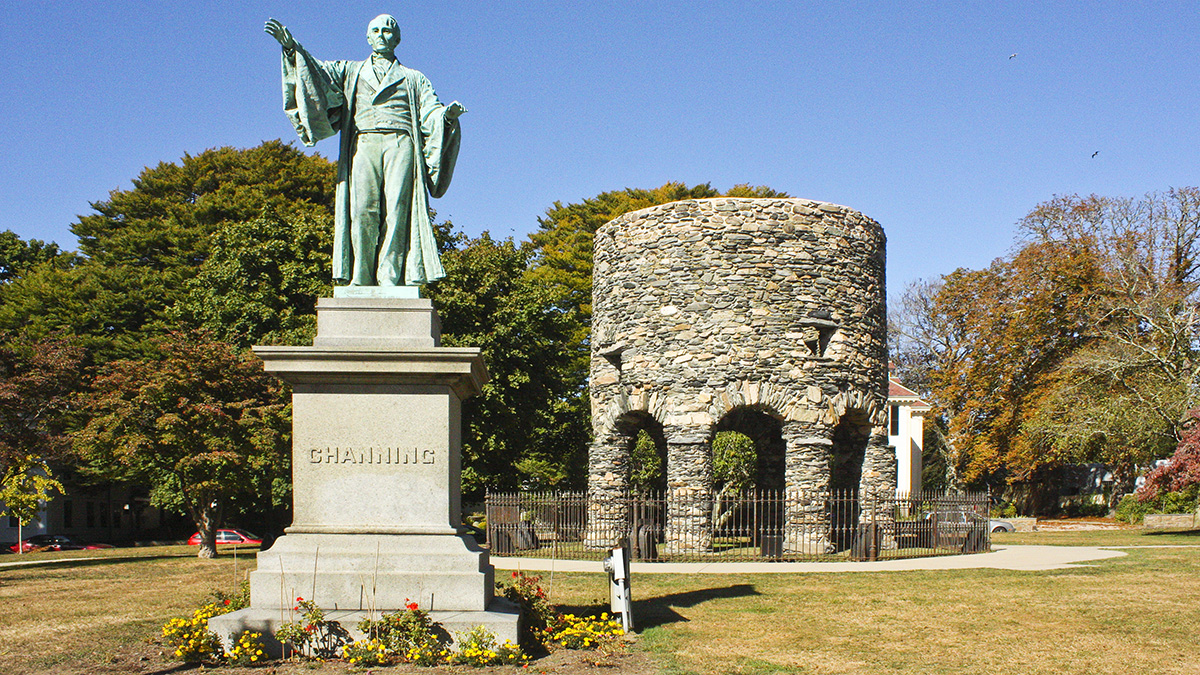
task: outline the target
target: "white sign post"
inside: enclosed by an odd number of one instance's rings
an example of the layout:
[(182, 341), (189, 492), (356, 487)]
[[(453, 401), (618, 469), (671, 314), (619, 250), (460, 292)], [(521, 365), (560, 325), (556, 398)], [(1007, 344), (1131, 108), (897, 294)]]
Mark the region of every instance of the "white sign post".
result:
[(609, 573), (610, 587), (610, 606), (612, 613), (621, 615), (623, 629), (626, 634), (633, 630), (632, 603), (630, 588), (630, 562), (627, 547), (619, 546), (610, 550), (609, 557), (604, 560), (604, 568)]

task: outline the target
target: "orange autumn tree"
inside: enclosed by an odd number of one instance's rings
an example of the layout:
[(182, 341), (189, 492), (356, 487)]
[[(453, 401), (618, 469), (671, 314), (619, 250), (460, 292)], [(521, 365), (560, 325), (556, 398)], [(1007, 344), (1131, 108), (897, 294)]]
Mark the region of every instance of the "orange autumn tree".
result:
[(969, 485), (994, 487), (1047, 480), (1058, 465), (1100, 461), (1112, 469), (1120, 491), (1131, 489), (1133, 479), (1155, 458), (1166, 456), (1179, 443), (1185, 412), (1195, 406), (1200, 386), (1200, 353), (1196, 350), (1200, 321), (1200, 189), (1180, 188), (1135, 199), (1068, 196), (1042, 203), (1019, 223), (1021, 237), (1014, 253), (983, 270), (959, 270), (935, 282), (912, 285), (901, 300), (893, 325), (896, 360), (909, 371), (918, 373), (946, 426), (959, 479)]
[(1086, 342), (1086, 326), (1098, 276), (1094, 259), (1085, 252), (1071, 251), (1048, 243), (1027, 246), (1011, 259), (995, 261), (989, 268), (977, 271), (958, 270), (945, 278), (931, 309), (941, 317), (940, 323), (948, 328), (945, 356), (930, 375), (930, 386), (940, 410), (948, 417), (949, 442), (955, 450), (959, 478), (973, 486), (997, 485), (1006, 480), (1029, 477), (1040, 465), (1019, 431), (1045, 393), (1046, 380), (1072, 351)]
[(1200, 382), (1200, 353), (1196, 348), (1200, 322), (1200, 189), (1179, 188), (1134, 199), (1072, 196), (1059, 198), (1041, 205), (1021, 222), (1022, 231), (1032, 240), (1090, 252), (1099, 261), (1102, 289), (1091, 308), (1087, 342), (1063, 363), (1046, 398), (1022, 431), (1043, 458), (1064, 463), (1101, 462), (1111, 468), (1117, 487), (1112, 496), (1132, 490), (1135, 480), (1154, 460), (1169, 455), (1181, 441), (1188, 410), (1196, 405)]

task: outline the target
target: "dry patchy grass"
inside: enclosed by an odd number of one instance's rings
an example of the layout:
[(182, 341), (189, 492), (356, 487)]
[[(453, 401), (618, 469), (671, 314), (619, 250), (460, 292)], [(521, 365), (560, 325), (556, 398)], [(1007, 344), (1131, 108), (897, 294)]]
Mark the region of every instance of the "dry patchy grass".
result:
[(1074, 546), (1130, 546), (1187, 545), (1200, 546), (1200, 530), (1153, 530), (1129, 527), (1118, 530), (1044, 531), (1032, 532), (994, 533), (992, 539), (994, 545), (1051, 545)]
[[(837, 574), (703, 575), (643, 575), (634, 579), (637, 619), (643, 630), (632, 655), (596, 665), (586, 657), (556, 656), (534, 663), (531, 672), (584, 673), (633, 673), (647, 670), (646, 653), (663, 673), (947, 674), (951, 673), (1094, 674), (1139, 672), (1150, 675), (1200, 672), (1200, 548), (1131, 549), (1128, 556), (1066, 570), (1033, 573), (990, 570), (892, 572)], [(195, 560), (193, 548), (158, 549), (139, 560), (120, 560), (116, 551), (108, 561), (0, 570), (0, 660), (6, 673), (163, 672), (172, 668), (147, 641), (155, 638), (163, 620), (189, 612), (211, 589), (233, 586), (233, 560), (228, 555), (215, 562)], [(560, 574), (542, 579), (557, 604), (576, 612), (607, 610), (607, 584), (603, 574)], [(279, 672), (346, 673), (344, 664), (281, 666)], [(1114, 544), (1115, 533), (1102, 533), (1091, 545)], [(242, 575), (249, 560), (238, 560)]]
[[(639, 578), (645, 645), (661, 656), (667, 672), (723, 673), (728, 672), (867, 673), (1020, 673), (1121, 673), (1200, 673), (1200, 659), (1194, 647), (1200, 637), (1200, 549), (1131, 550), (1130, 556), (1079, 569), (1035, 573), (986, 570), (674, 578), (672, 593), (644, 588), (658, 579)], [(677, 608), (672, 597), (693, 598), (707, 593), (711, 599)]]
[[(51, 560), (58, 562), (18, 567), (0, 567), (0, 659), (6, 673), (53, 672), (57, 669), (74, 670), (69, 664), (105, 661), (123, 648), (158, 636), (162, 623), (172, 616), (190, 613), (213, 588), (235, 589), (235, 559), (231, 551), (222, 550), (217, 561), (197, 560), (195, 547), (175, 546), (133, 549), (118, 549), (4, 556), (0, 562)], [(243, 579), (253, 561), (251, 551), (241, 550), (236, 560), (237, 576)], [(97, 560), (77, 560), (91, 556)]]

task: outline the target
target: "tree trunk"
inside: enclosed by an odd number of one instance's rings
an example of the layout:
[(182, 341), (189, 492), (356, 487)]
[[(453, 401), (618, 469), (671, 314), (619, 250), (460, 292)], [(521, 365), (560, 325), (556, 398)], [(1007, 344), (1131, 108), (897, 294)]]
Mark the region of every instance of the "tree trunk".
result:
[(221, 515), (222, 509), (211, 502), (199, 505), (193, 509), (193, 517), (196, 523), (200, 538), (198, 557), (204, 559), (212, 559), (217, 558), (216, 535)]

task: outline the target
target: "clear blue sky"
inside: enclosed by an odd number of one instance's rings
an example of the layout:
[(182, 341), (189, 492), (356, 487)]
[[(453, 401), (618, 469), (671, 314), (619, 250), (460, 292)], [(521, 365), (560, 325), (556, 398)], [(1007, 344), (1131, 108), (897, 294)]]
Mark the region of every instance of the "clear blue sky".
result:
[[(380, 11), (395, 14), (402, 27), (399, 59), (429, 76), (443, 100), (465, 103), (463, 148), (450, 192), (432, 205), (470, 235), (525, 236), (548, 206), (626, 187), (655, 187), (669, 180), (711, 183), (722, 190), (743, 181), (856, 208), (882, 223), (888, 235), (889, 292), (894, 299), (907, 282), (964, 267), (978, 268), (1010, 250), (1016, 221), (1038, 203), (1060, 193), (1139, 196), (1145, 192), (1200, 183), (1200, 12), (1195, 2), (875, 2), (669, 1), (409, 0), (405, 2), (191, 2), (97, 2), (66, 10), (58, 3), (6, 0), (0, 10), (0, 112), (7, 123), (0, 138), (0, 228), (74, 247), (69, 225), (112, 189), (125, 188), (143, 167), (219, 146), (250, 147), (270, 138), (296, 139), (281, 110), (278, 46), (261, 31), (266, 17), (277, 17), (318, 58), (365, 58), (365, 25)], [(313, 149), (329, 157), (337, 152), (329, 139)]]

